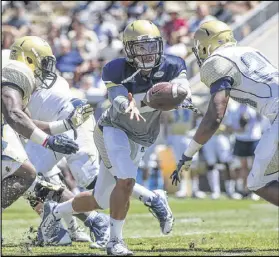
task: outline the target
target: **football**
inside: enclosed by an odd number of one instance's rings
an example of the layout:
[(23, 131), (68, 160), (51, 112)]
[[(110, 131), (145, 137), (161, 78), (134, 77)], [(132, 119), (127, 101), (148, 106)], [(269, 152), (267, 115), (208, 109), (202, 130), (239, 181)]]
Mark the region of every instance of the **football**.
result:
[(183, 102), (187, 95), (187, 90), (181, 85), (177, 83), (163, 82), (162, 82), (155, 84), (153, 87), (148, 90), (143, 100), (145, 104), (152, 108), (163, 111), (168, 111), (174, 109), (180, 104)]

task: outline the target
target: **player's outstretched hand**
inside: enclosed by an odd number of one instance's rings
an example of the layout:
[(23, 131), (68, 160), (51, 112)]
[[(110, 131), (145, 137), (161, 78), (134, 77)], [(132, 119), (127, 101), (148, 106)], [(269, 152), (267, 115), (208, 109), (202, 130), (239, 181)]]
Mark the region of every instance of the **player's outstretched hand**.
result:
[(172, 179), (172, 186), (174, 183), (176, 187), (178, 182), (179, 183), (180, 183), (180, 179), (183, 166), (185, 170), (188, 171), (190, 167), (192, 161), (192, 157), (188, 157), (183, 154), (182, 157), (182, 158), (179, 162), (177, 166), (177, 169), (171, 174), (170, 179)]
[(137, 121), (140, 121), (141, 118), (144, 122), (146, 122), (145, 118), (140, 114), (140, 112), (136, 106), (136, 102), (131, 93), (128, 93), (129, 106), (128, 107), (125, 111), (125, 113), (130, 113), (130, 118), (131, 120), (135, 118), (133, 117), (136, 117)]
[(79, 149), (79, 148), (78, 144), (73, 141), (72, 139), (67, 136), (63, 134), (59, 134), (61, 135), (50, 136), (48, 137), (45, 145), (43, 145), (47, 148), (50, 148), (51, 150), (65, 154), (69, 154), (76, 153)]

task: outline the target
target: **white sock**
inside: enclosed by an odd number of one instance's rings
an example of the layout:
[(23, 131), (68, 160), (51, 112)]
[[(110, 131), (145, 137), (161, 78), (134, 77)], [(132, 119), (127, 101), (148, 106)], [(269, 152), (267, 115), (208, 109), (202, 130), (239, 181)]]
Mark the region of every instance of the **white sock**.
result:
[(79, 226), (77, 222), (76, 218), (70, 215), (64, 215), (63, 218), (66, 224), (66, 228), (67, 226), (68, 230), (72, 230), (75, 231)]
[(186, 194), (187, 190), (187, 180), (184, 178), (183, 178), (180, 183), (180, 186), (179, 191), (183, 192), (184, 193), (185, 192)]
[(237, 191), (242, 192), (244, 191), (244, 182), (242, 178), (240, 178), (236, 180), (236, 187)]
[(123, 227), (125, 220), (116, 220), (110, 217), (110, 241), (115, 240), (119, 240), (123, 239), (122, 234)]
[(67, 201), (62, 203), (59, 203), (54, 210), (54, 214), (56, 217), (57, 218), (61, 218), (63, 216), (75, 214), (77, 214), (78, 213), (74, 212), (72, 205), (73, 199), (71, 199)]
[(199, 191), (199, 178), (198, 177), (194, 177), (192, 180), (192, 193), (194, 193), (198, 191)]
[(235, 191), (235, 180), (225, 180), (225, 189), (227, 194), (233, 194)]
[(132, 196), (138, 199), (142, 202), (144, 203), (149, 199), (155, 196), (155, 193), (136, 183), (135, 183), (132, 194)]
[(208, 171), (207, 176), (208, 182), (211, 189), (212, 193), (216, 193), (220, 194), (221, 190), (220, 192), (220, 179), (219, 170), (215, 169)]

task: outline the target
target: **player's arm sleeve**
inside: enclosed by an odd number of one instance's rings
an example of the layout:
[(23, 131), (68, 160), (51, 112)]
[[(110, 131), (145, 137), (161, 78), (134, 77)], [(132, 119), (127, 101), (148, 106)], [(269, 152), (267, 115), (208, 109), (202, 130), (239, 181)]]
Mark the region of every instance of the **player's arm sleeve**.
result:
[(112, 69), (110, 69), (108, 65), (103, 68), (102, 78), (107, 88), (108, 93), (108, 97), (112, 105), (117, 111), (121, 113), (125, 113), (125, 111), (127, 108), (129, 104), (128, 95), (128, 91), (121, 83), (117, 77), (114, 73)]
[(210, 88), (211, 95), (219, 91), (226, 90), (230, 90), (234, 87), (240, 85), (241, 75), (237, 68), (233, 62), (223, 57), (217, 56), (213, 56), (206, 61), (203, 65), (201, 69), (200, 76), (201, 74), (201, 80), (204, 84)]

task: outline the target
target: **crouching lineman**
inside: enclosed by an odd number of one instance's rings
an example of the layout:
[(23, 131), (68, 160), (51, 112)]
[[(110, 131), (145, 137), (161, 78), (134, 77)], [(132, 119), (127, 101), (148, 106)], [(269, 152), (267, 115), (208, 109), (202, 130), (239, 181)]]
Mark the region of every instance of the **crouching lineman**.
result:
[[(71, 213), (89, 211), (95, 209), (105, 209), (110, 208), (110, 239), (107, 245), (107, 254), (114, 255), (129, 255), (133, 254), (125, 245), (122, 234), (122, 230), (129, 207), (130, 197), (133, 191), (139, 162), (148, 147), (154, 143), (160, 130), (159, 119), (162, 112), (141, 104), (146, 93), (154, 84), (164, 81), (175, 81), (186, 87), (190, 96), (186, 71), (185, 61), (178, 57), (163, 54), (163, 45), (162, 38), (158, 29), (152, 22), (144, 20), (136, 20), (127, 26), (124, 32), (124, 44), (127, 58), (119, 58), (110, 62), (104, 67), (102, 77), (108, 89), (108, 95), (112, 104), (110, 108), (105, 111), (99, 120), (94, 131), (94, 139), (102, 160), (100, 165), (100, 169), (92, 197), (91, 192), (82, 192), (71, 201), (59, 205), (53, 204), (53, 215), (46, 216), (43, 222), (52, 223), (54, 218), (58, 218), (67, 211)], [(146, 205), (153, 206), (152, 210), (158, 210), (155, 214), (160, 222), (162, 231), (165, 235), (172, 230), (174, 219), (168, 204), (165, 192), (159, 191), (152, 197), (145, 199)], [(137, 197), (143, 198), (144, 192), (144, 188)], [(44, 204), (44, 211), (49, 208), (51, 204)], [(44, 229), (43, 233), (48, 230)]]
[(171, 176), (173, 184), (178, 182), (182, 165), (188, 170), (193, 156), (212, 136), (218, 128), (225, 114), (228, 102), (230, 97), (238, 102), (249, 105), (261, 114), (265, 116), (270, 120), (271, 126), (262, 136), (255, 150), (255, 157), (252, 168), (247, 179), (247, 185), (248, 189), (273, 204), (279, 207), (279, 174), (278, 151), (278, 137), (279, 121), (278, 114), (279, 96), (279, 86), (278, 71), (263, 54), (256, 49), (250, 47), (236, 46), (236, 41), (230, 28), (225, 23), (218, 21), (210, 21), (202, 24), (199, 29), (195, 32), (194, 38), (195, 46), (193, 50), (199, 63), (201, 76), (201, 81), (207, 85), (210, 89), (211, 97), (208, 109), (193, 139), (184, 153), (177, 167)]
[[(35, 124), (25, 113), (24, 110), (27, 105), (32, 92), (37, 88), (50, 88), (54, 83), (56, 79), (55, 66), (56, 61), (51, 49), (46, 41), (38, 37), (27, 36), (17, 39), (11, 47), (11, 52), (10, 59), (2, 70), (2, 92), (1, 96), (2, 100), (2, 115), (1, 119), (2, 145), (2, 211), (8, 207), (20, 197), (28, 188), (33, 187), (37, 184), (36, 173), (34, 167), (29, 160), (18, 136), (20, 134), (43, 147), (65, 154), (70, 154), (78, 151), (78, 145), (71, 139), (64, 135), (53, 136), (49, 129), (57, 123), (40, 122)], [(72, 120), (76, 114), (75, 112), (70, 115), (70, 119), (63, 121), (70, 127), (64, 128), (64, 131), (73, 127)]]
[[(52, 199), (60, 202), (64, 202), (74, 197), (72, 192), (68, 190), (60, 178), (61, 172), (59, 168), (55, 165), (65, 156), (73, 175), (79, 186), (83, 187), (89, 190), (93, 189), (99, 169), (99, 164), (98, 153), (94, 143), (93, 132), (95, 120), (91, 111), (89, 118), (80, 116), (80, 120), (87, 119), (74, 133), (73, 130), (63, 133), (71, 138), (75, 138), (79, 146), (79, 150), (75, 153), (70, 155), (58, 154), (33, 143), (30, 139), (25, 145), (25, 149), (31, 162), (35, 167), (37, 172), (42, 175), (45, 180), (53, 185), (56, 185), (55, 190), (42, 190), (40, 186), (35, 190), (27, 190), (26, 197), (30, 202), (32, 207), (41, 215), (41, 208), (43, 200)], [(68, 117), (74, 110), (87, 105), (86, 100), (82, 100), (72, 97), (67, 81), (59, 75), (52, 88), (48, 90), (42, 89), (36, 90), (32, 95), (28, 105), (29, 114), (34, 121), (62, 121)], [(42, 236), (40, 227), (38, 233), (38, 238), (39, 244), (53, 244), (60, 245), (69, 244), (73, 241), (91, 241), (90, 237), (80, 228), (75, 218), (70, 215), (64, 215), (63, 218), (67, 226), (70, 238), (66, 241), (60, 242), (58, 234), (61, 233), (61, 222), (55, 223), (56, 233)], [(91, 237), (95, 242), (96, 247), (101, 247), (104, 241), (107, 241), (109, 219), (102, 213), (93, 212), (91, 213), (85, 213), (76, 215), (90, 230)], [(61, 194), (53, 193), (58, 190)], [(63, 190), (60, 189), (63, 185)]]

